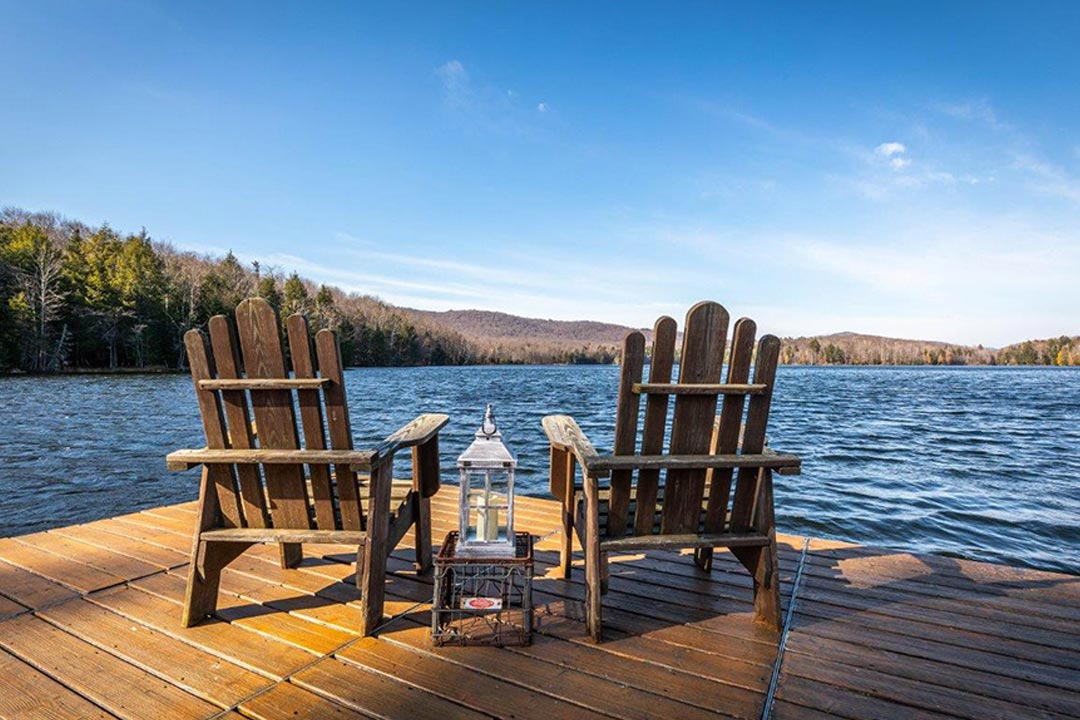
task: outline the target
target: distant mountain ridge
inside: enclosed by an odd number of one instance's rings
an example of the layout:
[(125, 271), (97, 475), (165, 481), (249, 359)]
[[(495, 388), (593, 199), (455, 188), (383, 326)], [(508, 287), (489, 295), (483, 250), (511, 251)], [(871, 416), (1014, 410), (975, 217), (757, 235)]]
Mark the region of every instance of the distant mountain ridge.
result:
[[(1080, 365), (1080, 336), (1025, 341), (998, 349), (932, 340), (914, 340), (843, 331), (832, 334), (783, 338), (781, 360), (783, 364), (812, 365)], [(565, 356), (567, 362), (601, 362), (617, 360), (623, 337), (636, 328), (615, 324), (593, 321), (568, 321), (521, 317), (502, 312), (471, 310), (430, 311), (402, 309), (420, 322), (460, 334), (485, 354), (515, 362), (545, 361), (544, 357)], [(643, 329), (648, 338), (650, 330)]]
[(610, 363), (616, 361), (623, 338), (632, 328), (616, 324), (585, 320), (571, 321), (521, 317), (502, 312), (475, 310), (429, 311), (403, 308), (402, 311), (416, 322), (454, 332), (465, 338), (473, 347), (474, 354), (483, 362), (538, 363), (560, 362), (571, 363)]
[(448, 326), (470, 339), (507, 338), (583, 342), (595, 344), (619, 344), (627, 332), (634, 329), (617, 324), (586, 320), (570, 321), (522, 317), (495, 311), (468, 310), (430, 311), (410, 309), (402, 309), (414, 316), (432, 323)]

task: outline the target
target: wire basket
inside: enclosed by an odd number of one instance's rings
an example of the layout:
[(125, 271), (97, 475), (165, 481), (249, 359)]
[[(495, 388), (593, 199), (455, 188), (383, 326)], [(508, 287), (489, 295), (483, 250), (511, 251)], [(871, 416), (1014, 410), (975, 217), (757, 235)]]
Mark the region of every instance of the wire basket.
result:
[(516, 552), (514, 557), (456, 557), (455, 552), (458, 536), (457, 531), (449, 533), (435, 561), (434, 601), (432, 611), (432, 640), (435, 645), (530, 645), (533, 619), (531, 590), (533, 570), (532, 539), (528, 533), (515, 533)]

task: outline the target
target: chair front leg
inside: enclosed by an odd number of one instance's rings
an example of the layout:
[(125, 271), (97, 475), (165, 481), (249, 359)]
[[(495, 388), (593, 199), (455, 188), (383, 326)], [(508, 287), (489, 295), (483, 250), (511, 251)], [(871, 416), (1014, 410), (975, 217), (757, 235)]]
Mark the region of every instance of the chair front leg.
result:
[(603, 574), (603, 560), (600, 545), (599, 491), (598, 478), (586, 474), (584, 479), (586, 502), (585, 569), (586, 573), (586, 623), (589, 636), (596, 643), (602, 641), (602, 612), (601, 605)]
[(550, 489), (553, 495), (560, 499), (562, 532), (560, 552), (559, 577), (570, 580), (572, 569), (575, 515), (576, 511), (573, 481), (574, 477), (574, 458), (572, 454), (553, 445), (550, 449)]
[(437, 435), (426, 443), (414, 447), (412, 452), (413, 470), (413, 510), (415, 558), (416, 569), (419, 574), (427, 574), (432, 568), (432, 540), (430, 498), (439, 489), (439, 460), (438, 437)]
[(360, 633), (364, 636), (370, 635), (381, 622), (384, 603), (386, 567), (387, 561), (392, 474), (392, 459), (388, 458), (372, 470), (368, 520), (365, 541), (358, 554), (362, 557), (362, 564), (358, 562), (357, 584), (361, 592), (361, 622)]

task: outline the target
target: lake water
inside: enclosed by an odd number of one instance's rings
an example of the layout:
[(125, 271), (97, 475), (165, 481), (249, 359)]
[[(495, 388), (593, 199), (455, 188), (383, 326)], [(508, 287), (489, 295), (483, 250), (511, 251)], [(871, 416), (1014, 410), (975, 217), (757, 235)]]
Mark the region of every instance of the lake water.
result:
[[(778, 523), (780, 531), (1080, 573), (1080, 368), (780, 368), (769, 433), (771, 446), (804, 457), (803, 475), (776, 477)], [(196, 498), (198, 472), (168, 473), (162, 457), (171, 449), (204, 445), (189, 377), (169, 376), (0, 377), (0, 536), (20, 534)], [(386, 369), (352, 369), (346, 374), (357, 447), (376, 441), (421, 411), (445, 412), (452, 416), (441, 443), (445, 480), (454, 481), (454, 461), (481, 421), (485, 402), (493, 402), (508, 444), (519, 454), (519, 491), (542, 496), (547, 494), (547, 450), (539, 419), (550, 413), (573, 413), (601, 451), (611, 447), (618, 369), (610, 366), (553, 366)]]

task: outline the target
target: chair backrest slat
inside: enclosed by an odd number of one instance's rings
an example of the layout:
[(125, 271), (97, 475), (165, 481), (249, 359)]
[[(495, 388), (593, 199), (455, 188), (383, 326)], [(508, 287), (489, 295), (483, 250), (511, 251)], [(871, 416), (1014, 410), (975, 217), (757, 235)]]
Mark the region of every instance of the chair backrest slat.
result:
[[(206, 339), (202, 333), (192, 329), (185, 334), (184, 341), (208, 448), (223, 449), (230, 447), (228, 435), (220, 400), (216, 392), (199, 388), (200, 380), (213, 378), (215, 370), (213, 357), (208, 351)], [(214, 488), (223, 526), (228, 527), (242, 527), (242, 519), (232, 467), (228, 465), (212, 464), (204, 468)]]
[[(716, 429), (710, 448), (710, 454), (733, 454), (738, 449), (739, 439), (746, 396), (737, 394), (724, 395), (721, 407), (719, 425)], [(741, 318), (735, 323), (729, 356), (727, 384), (745, 384), (749, 376), (753, 355), (756, 326), (750, 318)], [(707, 471), (706, 483), (709, 488), (704, 527), (706, 533), (718, 533), (723, 531), (726, 523), (733, 471), (728, 468)]]
[[(766, 432), (781, 343), (775, 335), (765, 335), (759, 340), (755, 365), (754, 382), (768, 385), (768, 391), (751, 397), (747, 410), (745, 428), (743, 432), (742, 449), (743, 454), (759, 454), (765, 448)], [(751, 529), (755, 524), (757, 507), (760, 496), (762, 471), (741, 468), (738, 473), (731, 514), (731, 531), (738, 532)]]
[[(644, 336), (639, 332), (630, 332), (624, 340), (620, 374), (620, 385), (618, 394), (613, 452), (617, 454), (635, 454), (640, 403), (640, 396), (634, 389), (634, 385), (640, 383), (644, 364), (645, 346)], [(620, 537), (626, 534), (633, 470), (614, 470), (610, 480), (611, 490), (608, 512), (607, 533), (608, 537)]]
[[(239, 354), (239, 345), (233, 323), (224, 316), (215, 316), (209, 320), (210, 341), (212, 346), (216, 365), (216, 375), (218, 379), (237, 379), (241, 377), (242, 367)], [(269, 521), (265, 495), (257, 466), (248, 464), (238, 464), (236, 469), (241, 507), (246, 527), (259, 528), (268, 527)], [(238, 449), (254, 449), (255, 444), (251, 427), (251, 419), (246, 392), (242, 390), (223, 390), (221, 395), (228, 423), (231, 447)]]
[[(336, 337), (331, 331), (324, 329), (316, 333), (316, 350), (320, 374), (331, 382), (324, 388), (325, 411), (331, 449), (340, 450), (353, 449), (353, 440), (346, 398), (340, 350)], [(363, 530), (364, 520), (356, 473), (348, 466), (337, 465), (334, 472), (338, 493), (342, 528), (348, 530)]]
[[(718, 383), (721, 375), (729, 318), (727, 311), (718, 303), (702, 302), (689, 309), (684, 329), (679, 376), (679, 383)], [(660, 531), (665, 534), (697, 532), (705, 483), (705, 470), (673, 470), (667, 473)], [(704, 454), (708, 452), (717, 402), (716, 395), (680, 395), (675, 398), (670, 446), (670, 454)]]
[[(288, 378), (277, 315), (267, 301), (253, 298), (242, 301), (236, 310), (237, 326), (247, 378)], [(311, 524), (303, 466), (266, 464), (263, 468), (270, 507), (270, 515), (274, 527), (294, 529), (309, 529)], [(292, 393), (288, 390), (253, 390), (250, 394), (260, 448), (275, 449), (300, 449)]]
[[(673, 371), (677, 325), (675, 319), (665, 316), (658, 319), (654, 326), (649, 379), (649, 383), (669, 383)], [(646, 469), (640, 471), (638, 476), (634, 517), (634, 535), (653, 534), (659, 482), (659, 469)], [(669, 398), (666, 394), (651, 394), (647, 397), (641, 449), (643, 455), (654, 455), (662, 452), (666, 432)]]
[[(316, 369), (307, 319), (303, 315), (294, 314), (285, 321), (294, 375), (298, 379), (316, 378)], [(306, 450), (327, 450), (320, 389), (297, 389), (297, 395)], [(319, 529), (332, 530), (339, 526), (335, 518), (335, 511), (329, 465), (314, 464), (308, 466), (316, 524)]]

